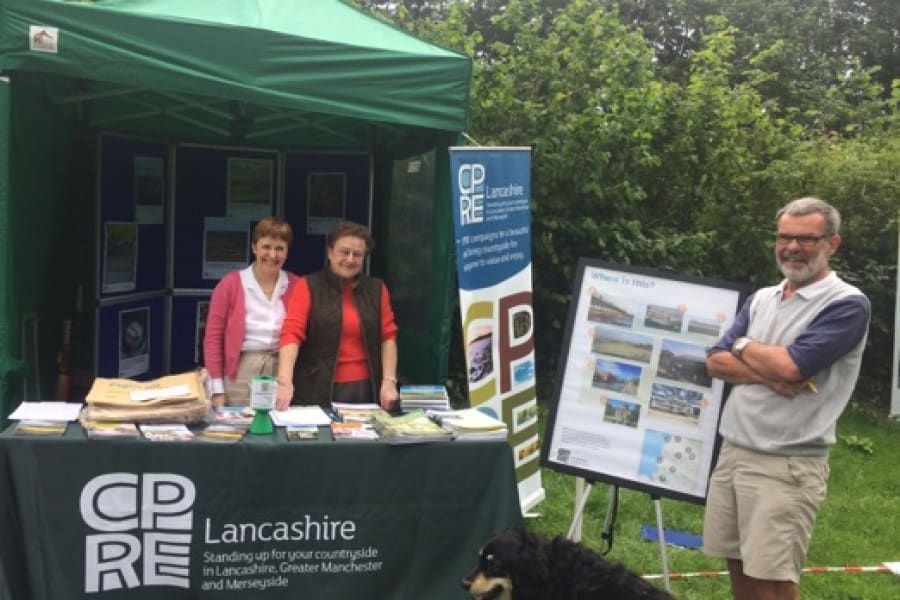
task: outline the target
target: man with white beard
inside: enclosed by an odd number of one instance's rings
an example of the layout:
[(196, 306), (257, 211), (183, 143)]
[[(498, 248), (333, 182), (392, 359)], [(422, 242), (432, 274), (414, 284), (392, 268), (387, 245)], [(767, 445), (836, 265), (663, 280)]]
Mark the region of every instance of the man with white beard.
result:
[(707, 352), (708, 373), (734, 385), (722, 413), (719, 431), (724, 442), (709, 485), (704, 524), (704, 552), (727, 560), (734, 600), (793, 600), (799, 596), (798, 584), (820, 504), (826, 495), (829, 447), (835, 443), (835, 424), (850, 399), (857, 379), (868, 331), (870, 304), (864, 293), (840, 279), (829, 267), (829, 261), (840, 246), (840, 213), (821, 199), (806, 197), (790, 201), (776, 214), (775, 259), (785, 279), (779, 284), (759, 290), (746, 301), (728, 332)]

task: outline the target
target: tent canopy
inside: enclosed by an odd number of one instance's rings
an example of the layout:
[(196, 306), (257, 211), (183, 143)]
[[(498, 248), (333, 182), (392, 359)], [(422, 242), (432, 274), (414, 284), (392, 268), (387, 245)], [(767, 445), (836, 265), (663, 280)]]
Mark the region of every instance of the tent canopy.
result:
[[(447, 374), (453, 283), (449, 174), (446, 151), (467, 124), (471, 60), (411, 36), (340, 0), (0, 0), (0, 199), (0, 424), (4, 415), (4, 387), (11, 357), (39, 364), (43, 378), (56, 371), (55, 355), (60, 323), (72, 313), (72, 301), (95, 276), (88, 248), (99, 248), (100, 230), (93, 214), (96, 197), (96, 134), (104, 132), (159, 140), (243, 148), (364, 153), (372, 158), (373, 223), (380, 242), (375, 272), (416, 281), (406, 287), (420, 292), (426, 330), (401, 326), (401, 367), (413, 380), (438, 381)], [(432, 185), (402, 190), (406, 205), (392, 197), (393, 166), (418, 153), (434, 156)], [(27, 316), (40, 316), (39, 357), (25, 340)], [(405, 248), (413, 248), (427, 266), (412, 272)], [(409, 203), (434, 212), (410, 224)], [(32, 243), (37, 234), (45, 243)]]
[(360, 147), (410, 136), (410, 128), (459, 132), (466, 128), (471, 59), (419, 40), (339, 0), (0, 0), (2, 27), (0, 34), (0, 70), (41, 74), (51, 102), (77, 105), (90, 127), (156, 132), (176, 127), (180, 135), (266, 144), (292, 139), (308, 146)]

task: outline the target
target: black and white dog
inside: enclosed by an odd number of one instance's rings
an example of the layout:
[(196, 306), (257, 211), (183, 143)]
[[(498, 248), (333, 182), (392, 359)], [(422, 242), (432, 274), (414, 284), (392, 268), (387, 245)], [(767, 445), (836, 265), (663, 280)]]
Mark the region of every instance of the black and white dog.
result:
[(620, 564), (609, 562), (598, 554), (574, 542), (561, 538), (549, 540), (523, 529), (510, 529), (492, 538), (480, 551), (478, 565), (473, 573), (460, 583), (474, 600), (639, 600), (672, 600), (672, 596), (665, 591), (653, 586)]

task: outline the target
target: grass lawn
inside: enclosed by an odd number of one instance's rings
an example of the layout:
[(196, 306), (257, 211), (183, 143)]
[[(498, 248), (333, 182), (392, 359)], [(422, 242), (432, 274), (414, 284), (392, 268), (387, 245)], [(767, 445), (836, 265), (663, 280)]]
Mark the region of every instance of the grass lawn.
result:
[[(849, 408), (838, 423), (838, 444), (832, 450), (828, 496), (820, 510), (806, 566), (830, 566), (873, 565), (900, 560), (900, 479), (896, 466), (900, 455), (900, 423), (876, 416), (859, 408)], [(639, 526), (656, 524), (654, 504), (648, 495), (631, 490), (621, 489), (614, 545), (607, 558), (621, 562), (640, 574), (662, 573), (659, 543), (642, 540)], [(900, 577), (887, 573), (841, 574), (805, 574), (801, 581), (801, 598), (820, 600), (892, 600), (900, 598)], [(566, 536), (573, 515), (575, 477), (544, 468), (541, 472), (547, 499), (535, 509), (541, 516), (526, 521), (529, 528), (549, 537)], [(730, 599), (728, 576), (671, 580), (671, 590), (681, 600)], [(609, 500), (610, 485), (600, 483), (593, 488), (584, 514), (583, 543), (595, 549), (601, 549), (600, 537)], [(661, 502), (664, 527), (700, 535), (702, 531), (703, 506), (663, 498)], [(700, 551), (668, 546), (669, 572), (717, 571), (725, 569), (724, 561), (707, 557)]]

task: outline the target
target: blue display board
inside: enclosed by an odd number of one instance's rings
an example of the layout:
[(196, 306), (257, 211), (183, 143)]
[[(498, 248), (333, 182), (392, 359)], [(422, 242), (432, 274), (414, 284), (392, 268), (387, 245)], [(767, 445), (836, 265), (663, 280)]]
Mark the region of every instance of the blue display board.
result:
[(171, 298), (172, 308), (171, 312), (172, 344), (170, 358), (170, 371), (176, 373), (190, 370), (204, 364), (202, 352), (203, 337), (205, 330), (206, 317), (210, 295), (199, 296), (195, 295), (176, 295)]
[(98, 262), (98, 297), (108, 297), (162, 290), (166, 284), (166, 234), (165, 230), (168, 171), (167, 144), (148, 140), (107, 135), (100, 135), (99, 224), (100, 255)]
[(325, 236), (337, 220), (349, 220), (364, 224), (369, 223), (370, 181), (370, 156), (362, 154), (325, 154), (287, 153), (285, 172), (284, 217), (293, 228), (294, 240), (285, 265), (286, 269), (301, 275), (316, 271), (323, 266), (325, 258)]
[[(198, 146), (179, 146), (176, 151), (173, 259), (173, 289), (212, 289), (224, 273), (232, 267), (245, 266), (251, 261), (249, 235), (253, 225), (262, 217), (275, 214), (277, 195), (278, 169), (277, 152)], [(242, 254), (234, 245), (236, 233), (244, 231), (246, 243)], [(210, 219), (215, 219), (221, 235), (207, 235)], [(222, 242), (213, 244), (214, 239)]]
[(97, 317), (98, 344), (97, 375), (101, 377), (126, 378), (140, 380), (156, 379), (164, 374), (165, 340), (165, 296), (161, 294), (99, 307)]

